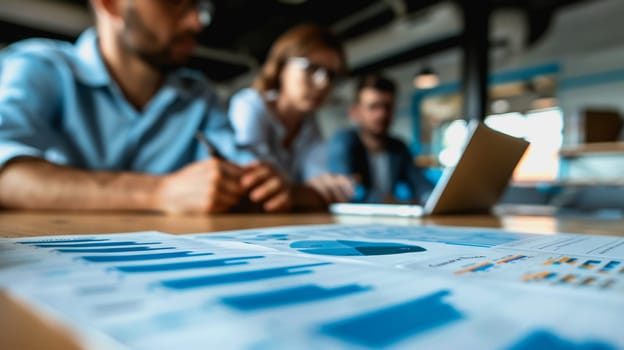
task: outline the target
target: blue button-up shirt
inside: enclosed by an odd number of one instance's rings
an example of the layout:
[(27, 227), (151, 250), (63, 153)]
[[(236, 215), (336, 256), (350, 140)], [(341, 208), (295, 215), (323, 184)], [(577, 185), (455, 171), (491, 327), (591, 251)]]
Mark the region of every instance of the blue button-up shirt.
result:
[(32, 39), (12, 45), (0, 53), (0, 167), (13, 158), (26, 156), (42, 158), (54, 163), (93, 170), (132, 171), (160, 174), (174, 171), (191, 162), (209, 157), (206, 148), (193, 137), (199, 129), (216, 145), (220, 152), (238, 163), (250, 161), (250, 156), (237, 152), (227, 117), (218, 106), (217, 98), (211, 86), (202, 75), (195, 71), (180, 69), (169, 75), (164, 84), (142, 111), (136, 110), (124, 97), (119, 87), (107, 71), (98, 47), (96, 31), (89, 29), (81, 35), (75, 45), (51, 40)]

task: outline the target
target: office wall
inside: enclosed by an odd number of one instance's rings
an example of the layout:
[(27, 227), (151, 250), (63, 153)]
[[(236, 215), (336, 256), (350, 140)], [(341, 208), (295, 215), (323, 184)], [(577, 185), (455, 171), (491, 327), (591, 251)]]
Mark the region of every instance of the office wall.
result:
[[(606, 109), (618, 111), (624, 117), (624, 45), (621, 32), (611, 28), (621, 27), (621, 15), (624, 11), (624, 1), (600, 1), (594, 5), (591, 18), (570, 31), (570, 35), (578, 40), (577, 44), (564, 47), (569, 53), (561, 59), (562, 69), (558, 91), (559, 104), (564, 113), (565, 122), (564, 145), (569, 147), (583, 141), (582, 119), (581, 114), (584, 109)], [(562, 165), (560, 176), (565, 179), (582, 180), (618, 180), (622, 178), (622, 169), (624, 169), (624, 152), (613, 154), (588, 154), (580, 157), (567, 159)], [(570, 14), (582, 18), (582, 8), (578, 13)]]
[(567, 125), (564, 144), (575, 144), (583, 140), (582, 131), (580, 127), (582, 122), (581, 113), (584, 109), (604, 109), (618, 111), (624, 117), (624, 59), (624, 46), (601, 52), (590, 52), (586, 54), (568, 58), (565, 62), (558, 96), (566, 119)]
[(576, 5), (567, 9), (556, 16), (548, 33), (534, 48), (504, 64), (504, 68), (511, 66), (519, 67), (544, 62), (557, 62), (562, 69), (558, 77), (559, 83), (557, 97), (566, 122), (565, 127), (564, 144), (574, 144), (581, 140), (578, 116), (580, 111), (585, 108), (604, 108), (618, 110), (624, 114), (624, 55), (624, 43), (621, 31), (612, 29), (621, 27), (621, 15), (624, 11), (624, 2), (617, 0), (603, 0)]
[[(614, 28), (621, 28), (621, 15), (624, 11), (624, 0), (597, 0), (566, 7), (554, 17), (551, 26), (543, 38), (530, 47), (519, 48), (515, 46), (513, 50), (497, 49), (491, 54), (491, 71), (496, 72), (514, 70), (546, 63), (555, 63), (560, 65), (561, 71), (558, 77), (560, 84), (557, 96), (566, 120), (565, 143), (571, 143), (578, 139), (574, 127), (579, 109), (587, 107), (606, 107), (617, 108), (624, 113), (624, 81), (605, 81), (595, 80), (589, 84), (579, 84), (579, 80), (597, 75), (618, 72), (624, 68), (624, 45), (621, 32)], [(394, 67), (385, 71), (389, 76), (397, 80), (400, 92), (395, 123), (391, 131), (409, 143), (412, 139), (411, 129), (411, 96), (416, 92), (412, 86), (412, 76), (425, 64), (431, 66), (440, 74), (442, 83), (457, 82), (461, 77), (461, 55), (458, 48), (429, 57), (425, 60)], [(321, 112), (321, 127), (326, 135), (349, 124), (346, 112), (352, 96), (353, 85), (349, 82), (336, 87), (336, 102)]]

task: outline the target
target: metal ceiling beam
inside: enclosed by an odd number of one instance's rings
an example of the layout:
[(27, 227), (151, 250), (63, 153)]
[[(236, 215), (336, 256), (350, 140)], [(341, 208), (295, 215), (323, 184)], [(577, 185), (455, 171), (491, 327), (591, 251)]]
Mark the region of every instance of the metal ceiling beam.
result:
[(489, 55), (489, 22), (491, 10), (490, 0), (470, 0), (472, 1), (462, 3), (464, 22), (464, 32), (462, 38), (463, 66), (462, 93), (463, 91), (463, 115), (466, 120), (484, 120), (487, 112), (488, 92)]
[(360, 75), (373, 72), (393, 66), (413, 61), (417, 59), (441, 52), (450, 49), (458, 47), (462, 41), (462, 35), (452, 35), (441, 39), (426, 43), (421, 43), (403, 50), (395, 53), (385, 58), (366, 64), (354, 67), (350, 72), (351, 75)]
[(389, 9), (390, 5), (384, 1), (380, 1), (369, 6), (344, 18), (332, 25), (331, 29), (336, 33), (340, 34), (368, 19), (372, 18)]

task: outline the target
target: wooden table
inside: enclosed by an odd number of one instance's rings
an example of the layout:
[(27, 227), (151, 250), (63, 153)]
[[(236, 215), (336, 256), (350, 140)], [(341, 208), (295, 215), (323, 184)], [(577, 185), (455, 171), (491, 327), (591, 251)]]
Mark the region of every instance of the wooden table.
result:
[(109, 213), (6, 211), (0, 211), (0, 237), (19, 237), (66, 234), (81, 234), (127, 232), (153, 230), (177, 234), (231, 230), (278, 226), (313, 224), (357, 224), (380, 223), (403, 225), (439, 225), (484, 227), (499, 228), (521, 232), (551, 234), (559, 232), (570, 232), (620, 236), (624, 236), (624, 219), (602, 219), (578, 216), (559, 217), (543, 216), (492, 216), (482, 215), (442, 216), (426, 218), (401, 218), (346, 216), (335, 216), (325, 213), (268, 215), (270, 214), (231, 214), (208, 216), (168, 216), (146, 213)]
[[(624, 219), (603, 219), (576, 217), (522, 216), (446, 216), (426, 218), (396, 218), (341, 216), (333, 216), (325, 213), (307, 214), (268, 215), (264, 214), (233, 214), (209, 216), (168, 216), (146, 213), (112, 213), (0, 211), (0, 237), (20, 237), (65, 234), (84, 234), (140, 231), (153, 230), (178, 234), (278, 226), (312, 224), (330, 224), (334, 223), (349, 224), (383, 223), (402, 225), (439, 225), (501, 228), (521, 232), (553, 234), (560, 232), (571, 232), (620, 236), (624, 236)], [(44, 319), (6, 293), (0, 290), (0, 349), (81, 349), (71, 333), (54, 322)]]

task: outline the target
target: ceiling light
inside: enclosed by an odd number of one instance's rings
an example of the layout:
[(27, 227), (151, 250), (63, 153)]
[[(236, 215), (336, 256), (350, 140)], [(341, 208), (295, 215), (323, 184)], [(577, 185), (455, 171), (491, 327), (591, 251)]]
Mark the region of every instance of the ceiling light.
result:
[(435, 87), (439, 84), (439, 78), (437, 74), (429, 67), (424, 67), (414, 78), (413, 84), (415, 88), (423, 90), (424, 89), (431, 89)]
[(493, 101), (491, 105), (491, 109), (493, 114), (501, 114), (509, 112), (511, 106), (510, 102), (506, 99), (500, 99)]
[(547, 96), (543, 96), (535, 99), (531, 104), (531, 108), (534, 110), (538, 110), (552, 108), (557, 106), (557, 99), (554, 97)]

